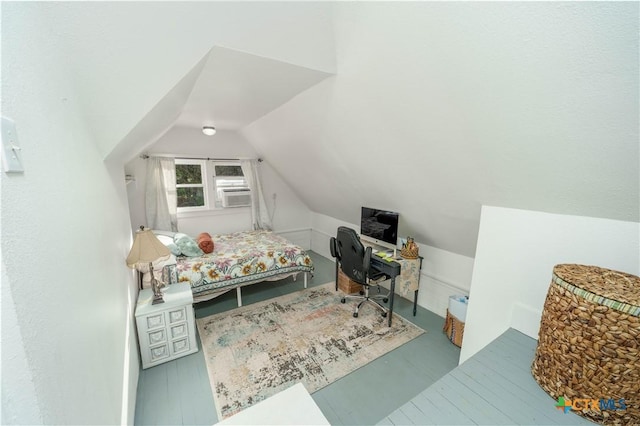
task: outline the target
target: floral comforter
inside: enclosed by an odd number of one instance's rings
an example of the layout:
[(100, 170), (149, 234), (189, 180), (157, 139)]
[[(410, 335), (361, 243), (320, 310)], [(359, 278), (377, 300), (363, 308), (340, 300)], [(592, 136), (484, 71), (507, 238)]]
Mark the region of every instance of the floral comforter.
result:
[(215, 290), (242, 285), (265, 280), (273, 280), (297, 272), (313, 272), (313, 265), (310, 257), (302, 248), (275, 234), (270, 231), (259, 230), (227, 234), (213, 235), (214, 252), (198, 257), (179, 257), (175, 266), (171, 272), (172, 277), (171, 282), (190, 282), (194, 296), (210, 293)]

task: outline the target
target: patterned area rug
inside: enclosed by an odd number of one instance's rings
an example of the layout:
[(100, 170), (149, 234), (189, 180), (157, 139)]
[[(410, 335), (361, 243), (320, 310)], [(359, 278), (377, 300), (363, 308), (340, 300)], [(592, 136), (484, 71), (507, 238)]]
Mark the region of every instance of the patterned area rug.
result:
[(365, 306), (356, 319), (352, 317), (354, 302), (340, 303), (340, 293), (335, 291), (335, 283), (322, 285), (200, 319), (197, 323), (219, 419), (228, 417), (298, 382), (302, 382), (310, 393), (314, 392), (420, 335), (425, 331), (394, 314), (392, 327), (387, 327), (387, 319), (382, 317), (380, 311), (372, 306)]

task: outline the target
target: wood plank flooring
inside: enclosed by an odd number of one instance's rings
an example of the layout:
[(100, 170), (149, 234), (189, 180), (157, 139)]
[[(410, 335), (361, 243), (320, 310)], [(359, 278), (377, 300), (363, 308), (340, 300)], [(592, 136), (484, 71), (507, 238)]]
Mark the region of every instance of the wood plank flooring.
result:
[[(460, 350), (448, 341), (442, 330), (444, 319), (436, 314), (419, 307), (416, 318), (412, 316), (412, 301), (396, 297), (393, 311), (421, 327), (428, 332), (313, 394), (313, 398), (331, 424), (368, 425), (377, 423), (444, 376), (457, 366)], [(198, 337), (199, 352), (141, 371), (138, 386), (135, 417), (135, 425), (185, 424), (194, 425), (212, 425), (218, 421), (200, 342)], [(289, 279), (282, 282), (252, 285), (242, 290), (243, 304), (246, 305), (303, 289), (303, 281), (301, 276), (296, 283)], [(236, 308), (235, 290), (215, 299), (194, 305), (197, 319)], [(315, 267), (314, 277), (309, 281), (309, 287), (320, 285), (334, 280), (334, 262), (311, 252)]]
[(427, 425), (431, 424), (446, 425), (494, 425), (533, 424), (556, 425), (589, 425), (593, 423), (571, 412), (565, 413), (555, 408), (555, 401), (542, 390), (532, 377), (530, 369), (536, 347), (536, 341), (515, 330), (510, 329), (478, 353), (449, 373), (378, 423), (382, 425)]

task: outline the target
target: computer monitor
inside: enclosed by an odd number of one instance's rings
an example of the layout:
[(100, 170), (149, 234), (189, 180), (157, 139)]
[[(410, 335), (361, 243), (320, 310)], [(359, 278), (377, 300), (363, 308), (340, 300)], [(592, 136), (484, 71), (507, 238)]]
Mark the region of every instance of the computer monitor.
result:
[(399, 214), (395, 212), (366, 207), (362, 207), (361, 212), (361, 239), (377, 245), (395, 250), (397, 246)]

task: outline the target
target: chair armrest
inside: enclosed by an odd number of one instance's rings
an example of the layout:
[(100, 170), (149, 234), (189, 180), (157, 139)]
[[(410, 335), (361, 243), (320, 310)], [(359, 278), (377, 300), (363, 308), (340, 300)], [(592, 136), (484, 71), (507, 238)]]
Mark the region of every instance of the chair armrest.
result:
[(331, 237), (330, 242), (330, 252), (332, 257), (339, 259), (339, 254), (337, 245), (337, 241), (335, 237)]

